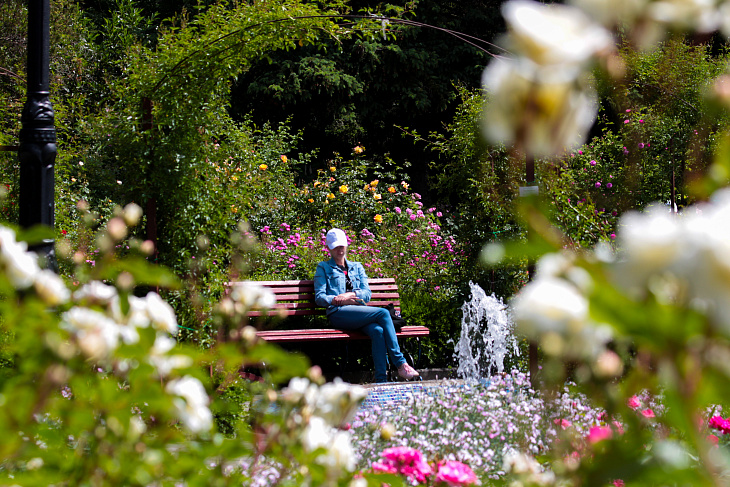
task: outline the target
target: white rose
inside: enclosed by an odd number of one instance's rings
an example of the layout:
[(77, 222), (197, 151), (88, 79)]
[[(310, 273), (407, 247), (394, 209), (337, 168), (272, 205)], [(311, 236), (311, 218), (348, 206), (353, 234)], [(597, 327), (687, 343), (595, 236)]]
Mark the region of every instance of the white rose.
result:
[(47, 305), (52, 306), (67, 303), (71, 297), (71, 293), (62, 279), (52, 271), (45, 269), (40, 271), (35, 281), (34, 286), (36, 291), (41, 298)]
[(263, 308), (270, 309), (276, 304), (276, 298), (272, 291), (268, 288), (251, 281), (242, 281), (234, 284), (231, 293), (231, 297), (235, 302), (240, 303), (247, 309), (256, 308)]
[(149, 317), (154, 326), (158, 329), (169, 333), (173, 335), (176, 335), (178, 331), (178, 326), (173, 308), (156, 293), (151, 292), (146, 295), (146, 310)]
[(654, 207), (644, 213), (630, 212), (621, 218), (619, 225), (621, 229), (618, 236), (617, 242), (621, 251), (619, 260), (615, 266), (614, 278), (621, 285), (634, 293), (644, 288), (650, 276), (670, 270), (675, 268), (679, 260), (687, 249), (684, 244), (684, 233), (675, 216), (662, 207)]
[(581, 330), (588, 317), (588, 303), (585, 297), (574, 287), (564, 280), (548, 277), (535, 280), (526, 285), (513, 301), (514, 320), (519, 329), (529, 336), (535, 337), (547, 332), (565, 333), (569, 330)]
[(488, 99), (485, 111), (484, 135), (493, 142), (509, 145), (518, 143), (521, 149), (534, 156), (547, 156), (560, 153), (583, 142), (597, 115), (597, 97), (593, 88), (586, 83), (580, 70), (574, 67), (557, 66), (547, 67), (538, 65), (526, 59), (497, 58), (489, 64), (483, 74), (483, 83), (488, 93)]
[(362, 400), (366, 398), (367, 392), (363, 387), (346, 383), (337, 377), (333, 382), (327, 383), (320, 387), (316, 405), (316, 413), (328, 421), (334, 426), (339, 426), (350, 421), (356, 412)]
[(648, 12), (650, 17), (657, 22), (667, 25), (669, 28), (681, 30), (695, 30), (705, 33), (714, 31), (719, 27), (722, 21), (720, 11), (716, 8), (714, 0), (661, 0), (652, 2), (648, 6)]
[(138, 205), (134, 203), (128, 203), (124, 208), (123, 212), (123, 216), (125, 223), (129, 226), (134, 226), (138, 224), (143, 212), (142, 208)]
[(80, 288), (73, 293), (74, 300), (78, 302), (86, 300), (94, 304), (100, 304), (105, 305), (109, 303), (113, 298), (117, 296), (117, 291), (115, 287), (105, 284), (100, 281), (91, 281)]
[(626, 23), (631, 23), (642, 15), (648, 3), (648, 0), (571, 0), (570, 3), (586, 12), (593, 18), (600, 22), (604, 25), (610, 27)]
[(537, 2), (522, 0), (512, 0), (502, 5), (502, 11), (509, 30), (507, 41), (509, 50), (525, 57), (540, 65), (567, 64), (579, 64), (587, 62), (597, 53), (611, 48), (614, 42), (610, 33), (601, 26), (593, 22), (580, 9), (569, 6), (553, 4), (548, 6)]
[(0, 262), (12, 284), (19, 289), (26, 289), (32, 285), (40, 272), (40, 267), (38, 266), (36, 253), (28, 252), (26, 242), (17, 242), (15, 238), (15, 233), (6, 227), (0, 226)]
[(144, 298), (140, 298), (135, 296), (128, 296), (127, 299), (129, 307), (126, 314), (122, 312), (121, 299), (120, 295), (115, 295), (110, 302), (110, 313), (113, 319), (120, 323), (123, 323), (130, 327), (145, 328), (149, 326), (151, 321), (147, 310), (147, 302)]
[(309, 422), (302, 433), (301, 442), (306, 451), (311, 452), (319, 448), (327, 448), (330, 443), (332, 428), (324, 419), (318, 416), (312, 416)]
[(204, 387), (200, 381), (191, 376), (185, 376), (183, 378), (171, 381), (167, 384), (166, 389), (168, 393), (179, 397), (173, 398), (173, 406), (178, 417), (186, 429), (195, 434), (208, 431), (213, 427), (213, 419), (212, 414), (208, 408), (209, 399)]
[(172, 370), (186, 368), (193, 365), (193, 361), (191, 357), (181, 354), (167, 355), (167, 353), (173, 349), (178, 342), (167, 335), (159, 334), (156, 338), (150, 353), (149, 360), (150, 364), (154, 366), (157, 372), (160, 377), (166, 377)]

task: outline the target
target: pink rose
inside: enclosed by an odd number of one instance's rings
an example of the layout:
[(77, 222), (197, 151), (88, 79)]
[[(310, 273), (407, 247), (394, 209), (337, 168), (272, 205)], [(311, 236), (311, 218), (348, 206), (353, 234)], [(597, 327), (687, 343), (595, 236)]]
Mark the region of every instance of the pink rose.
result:
[(587, 438), (589, 443), (594, 444), (612, 437), (612, 431), (610, 427), (604, 426), (594, 426), (589, 430), (589, 434)]
[(645, 418), (654, 418), (655, 416), (655, 414), (652, 409), (647, 408), (647, 409), (642, 410), (641, 413)]
[(438, 471), (436, 475), (436, 482), (441, 482), (445, 483), (449, 486), (462, 486), (476, 484), (478, 480), (475, 474), (469, 466), (457, 461), (448, 461), (438, 465)]
[(641, 405), (641, 403), (637, 396), (635, 396), (635, 395), (628, 399), (627, 403), (628, 407), (629, 407), (634, 410), (638, 409)]
[(420, 482), (424, 482), (427, 476), (431, 474), (432, 470), (430, 466), (425, 460), (420, 451), (412, 448), (403, 446), (385, 449), (382, 453), (383, 461), (372, 463), (372, 468), (376, 471), (390, 473), (399, 473), (413, 480)]

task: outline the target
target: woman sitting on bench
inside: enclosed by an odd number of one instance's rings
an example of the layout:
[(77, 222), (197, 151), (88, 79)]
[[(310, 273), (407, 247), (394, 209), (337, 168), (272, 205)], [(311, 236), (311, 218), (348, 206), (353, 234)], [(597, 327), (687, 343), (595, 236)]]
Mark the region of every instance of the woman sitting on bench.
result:
[(326, 234), (326, 243), (332, 259), (318, 263), (314, 278), (315, 301), (317, 305), (326, 308), (326, 314), (330, 323), (334, 328), (342, 330), (358, 330), (368, 335), (371, 339), (376, 382), (387, 382), (387, 353), (398, 370), (399, 377), (408, 380), (418, 377), (419, 373), (409, 365), (400, 350), (396, 334), (389, 312), (383, 308), (364, 306), (370, 299), (371, 295), (365, 270), (360, 263), (347, 261), (346, 256), (348, 242), (345, 233), (340, 229), (334, 228)]

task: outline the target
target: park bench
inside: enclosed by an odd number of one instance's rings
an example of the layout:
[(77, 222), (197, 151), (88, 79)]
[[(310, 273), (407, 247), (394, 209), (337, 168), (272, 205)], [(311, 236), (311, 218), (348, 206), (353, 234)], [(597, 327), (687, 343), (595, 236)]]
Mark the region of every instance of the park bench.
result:
[[(274, 316), (282, 317), (308, 315), (325, 315), (325, 308), (318, 307), (314, 301), (314, 284), (312, 280), (287, 280), (283, 281), (256, 281), (257, 284), (271, 289), (276, 298), (276, 305), (270, 310), (253, 310), (248, 313), (251, 317)], [(256, 336), (269, 342), (285, 343), (342, 340), (370, 340), (366, 334), (356, 331), (345, 331), (329, 328), (314, 328), (310, 329), (285, 329), (259, 330)], [(372, 294), (369, 306), (385, 306), (392, 302), (396, 309), (400, 311), (400, 298), (397, 285), (394, 278), (369, 278), (368, 283)], [(429, 335), (429, 329), (424, 326), (404, 326), (400, 331), (396, 333), (399, 338), (414, 338), (418, 343), (418, 355), (420, 358), (420, 338)], [(235, 286), (236, 282), (230, 282), (230, 286)]]

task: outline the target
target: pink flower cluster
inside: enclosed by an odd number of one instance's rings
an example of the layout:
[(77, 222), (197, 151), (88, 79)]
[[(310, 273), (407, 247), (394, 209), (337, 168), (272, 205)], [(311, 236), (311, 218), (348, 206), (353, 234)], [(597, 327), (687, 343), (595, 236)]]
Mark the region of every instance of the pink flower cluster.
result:
[(421, 452), (413, 448), (402, 446), (385, 449), (381, 455), (383, 460), (373, 463), (372, 467), (374, 471), (395, 474), (400, 474), (404, 475), (409, 479), (424, 482), (428, 475), (432, 474), (432, 468), (425, 460)]
[(730, 419), (724, 419), (720, 416), (714, 416), (709, 420), (708, 424), (711, 428), (719, 430), (721, 433), (726, 434), (730, 433)]
[[(405, 475), (411, 482), (423, 483), (433, 473), (433, 469), (418, 450), (410, 447), (401, 446), (385, 449), (381, 455), (383, 460), (372, 463), (372, 469), (376, 472)], [(450, 487), (456, 487), (479, 484), (478, 478), (470, 467), (458, 461), (447, 461), (438, 463), (435, 478), (436, 484), (444, 484)]]

